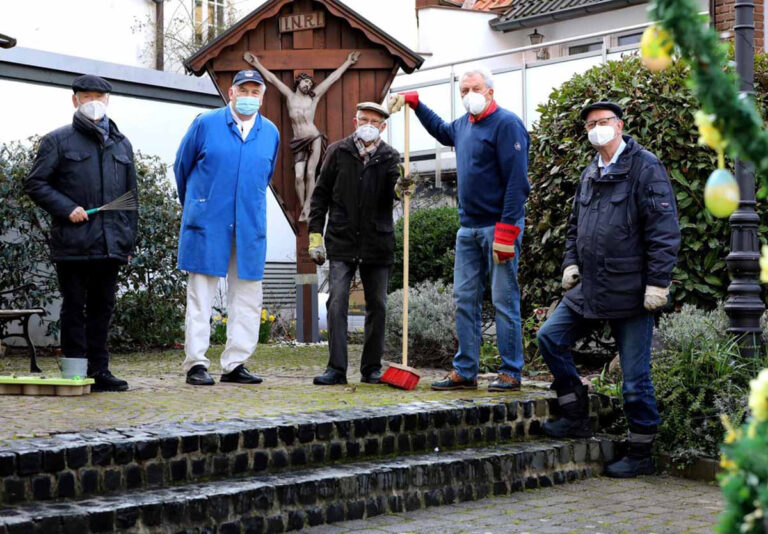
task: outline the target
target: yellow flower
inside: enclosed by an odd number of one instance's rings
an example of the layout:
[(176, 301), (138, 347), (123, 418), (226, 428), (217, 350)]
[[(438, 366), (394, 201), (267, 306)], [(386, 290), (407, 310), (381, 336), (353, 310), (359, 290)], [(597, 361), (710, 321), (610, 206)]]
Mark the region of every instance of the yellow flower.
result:
[(730, 444), (737, 440), (741, 439), (742, 436), (742, 432), (740, 428), (735, 428), (730, 421), (727, 415), (721, 415), (721, 421), (727, 432), (724, 441), (726, 444)]
[(261, 316), (262, 318), (266, 318), (267, 317), (267, 313), (266, 309), (262, 309)]
[(274, 322), (275, 320), (275, 316), (273, 315), (269, 315), (269, 320), (270, 322)]
[(222, 324), (227, 324), (227, 320), (228, 320), (226, 317), (221, 320)]
[(762, 252), (761, 257), (759, 261), (761, 272), (760, 279), (762, 283), (768, 283), (768, 245), (764, 245), (762, 248)]
[(756, 379), (750, 381), (751, 392), (749, 399), (749, 406), (755, 419), (759, 421), (768, 421), (768, 369), (763, 369)]
[(214, 316), (213, 320), (217, 322), (221, 320), (222, 318), (222, 316), (221, 315), (218, 315)]
[(721, 133), (714, 124), (717, 115), (708, 115), (699, 109), (694, 115), (696, 124), (699, 130), (700, 137), (698, 143), (702, 146), (708, 146), (719, 153), (723, 152), (729, 142), (723, 138)]
[(736, 471), (738, 468), (737, 464), (733, 461), (729, 459), (724, 455), (721, 455), (720, 465), (723, 469), (731, 471)]

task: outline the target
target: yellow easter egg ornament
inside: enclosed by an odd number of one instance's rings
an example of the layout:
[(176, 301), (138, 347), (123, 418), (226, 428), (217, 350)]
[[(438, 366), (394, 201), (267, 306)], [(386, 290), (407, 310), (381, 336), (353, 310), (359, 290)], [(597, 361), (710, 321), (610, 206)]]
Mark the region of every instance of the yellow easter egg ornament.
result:
[(724, 169), (716, 169), (710, 176), (707, 181), (704, 192), (705, 205), (712, 215), (719, 218), (726, 218), (730, 216), (738, 206), (740, 199), (740, 193), (738, 185), (733, 176), (730, 172)]
[(642, 36), (640, 44), (642, 61), (649, 70), (656, 72), (663, 70), (670, 66), (672, 62), (671, 54), (674, 48), (674, 43), (672, 38), (666, 30), (656, 25), (652, 25), (645, 30)]

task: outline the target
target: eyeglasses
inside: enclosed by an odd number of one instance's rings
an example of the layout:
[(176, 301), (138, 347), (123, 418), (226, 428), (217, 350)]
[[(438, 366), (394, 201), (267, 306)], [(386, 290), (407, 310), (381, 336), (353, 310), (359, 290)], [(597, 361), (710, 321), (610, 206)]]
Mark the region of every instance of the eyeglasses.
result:
[(601, 119), (589, 121), (585, 122), (585, 127), (588, 131), (593, 129), (597, 125), (602, 126), (606, 126), (610, 125), (610, 121), (614, 119), (619, 119), (615, 115), (610, 117), (602, 118)]
[(374, 126), (378, 128), (382, 125), (384, 121), (380, 120), (374, 120), (363, 117), (357, 117), (356, 119), (358, 123), (358, 124), (363, 125), (369, 124)]

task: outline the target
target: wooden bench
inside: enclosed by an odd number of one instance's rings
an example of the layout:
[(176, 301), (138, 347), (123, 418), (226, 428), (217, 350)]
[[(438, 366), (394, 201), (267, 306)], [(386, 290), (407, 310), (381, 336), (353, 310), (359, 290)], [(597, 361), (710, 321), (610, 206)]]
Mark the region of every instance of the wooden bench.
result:
[[(31, 306), (28, 296), (28, 290), (35, 288), (34, 284), (30, 283), (24, 285), (6, 290), (0, 292), (0, 341), (13, 337), (19, 337), (24, 339), (27, 343), (30, 354), (30, 371), (34, 373), (42, 373), (41, 369), (38, 367), (36, 359), (36, 349), (31, 339), (29, 331), (29, 322), (33, 316), (41, 316), (45, 314), (44, 308)], [(14, 321), (19, 323), (22, 328), (22, 333), (8, 333), (8, 325)], [(12, 306), (16, 300), (12, 295), (18, 295), (23, 291), (25, 291), (24, 296), (25, 305), (21, 307)]]

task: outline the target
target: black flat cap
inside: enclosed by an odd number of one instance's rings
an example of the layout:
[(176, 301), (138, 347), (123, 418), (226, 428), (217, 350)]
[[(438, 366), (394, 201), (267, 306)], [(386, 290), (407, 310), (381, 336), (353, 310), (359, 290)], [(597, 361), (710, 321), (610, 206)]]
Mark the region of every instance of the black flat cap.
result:
[(92, 91), (104, 93), (112, 93), (112, 87), (110, 83), (100, 77), (92, 75), (83, 75), (78, 77), (73, 81), (72, 86), (73, 92)]
[(623, 116), (623, 109), (618, 105), (612, 102), (608, 101), (600, 101), (591, 104), (585, 107), (581, 112), (580, 116), (582, 120), (585, 120), (590, 112), (594, 110), (609, 110), (613, 112), (620, 120)]

